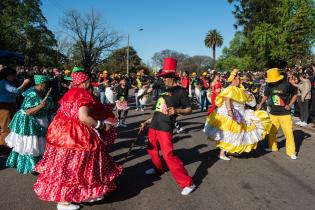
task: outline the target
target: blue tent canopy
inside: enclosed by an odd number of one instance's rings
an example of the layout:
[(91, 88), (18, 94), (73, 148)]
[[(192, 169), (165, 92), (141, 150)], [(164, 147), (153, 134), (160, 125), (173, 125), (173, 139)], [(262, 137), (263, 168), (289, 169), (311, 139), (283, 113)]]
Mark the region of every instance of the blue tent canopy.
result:
[(0, 59), (12, 59), (10, 58), (16, 59), (20, 61), (24, 61), (24, 55), (19, 53), (14, 52), (5, 50), (1, 50), (0, 48)]

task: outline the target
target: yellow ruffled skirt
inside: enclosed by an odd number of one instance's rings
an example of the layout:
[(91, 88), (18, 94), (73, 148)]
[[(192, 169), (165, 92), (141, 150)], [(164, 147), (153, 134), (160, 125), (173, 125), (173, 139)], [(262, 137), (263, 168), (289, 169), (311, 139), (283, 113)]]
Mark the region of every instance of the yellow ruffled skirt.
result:
[(207, 118), (206, 124), (204, 130), (209, 139), (217, 142), (217, 147), (227, 152), (232, 153), (238, 153), (249, 152), (256, 148), (259, 141), (263, 140), (270, 130), (272, 125), (271, 121), (267, 112), (263, 111), (243, 110), (245, 109), (238, 110), (240, 114), (242, 119), (239, 123), (227, 115), (227, 111), (224, 105), (223, 105), (214, 112), (210, 114)]

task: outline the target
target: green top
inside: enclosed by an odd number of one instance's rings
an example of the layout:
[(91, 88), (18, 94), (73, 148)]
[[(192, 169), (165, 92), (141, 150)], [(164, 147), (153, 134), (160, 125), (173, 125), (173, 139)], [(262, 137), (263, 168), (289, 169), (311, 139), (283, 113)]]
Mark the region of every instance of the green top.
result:
[(9, 126), (12, 132), (22, 135), (31, 136), (35, 135), (36, 136), (45, 136), (46, 134), (47, 128), (42, 127), (35, 118), (49, 117), (49, 110), (53, 109), (53, 104), (51, 99), (49, 98), (47, 99), (48, 105), (37, 113), (37, 114), (29, 116), (25, 113), (26, 110), (37, 106), (42, 102), (42, 99), (38, 94), (34, 87), (32, 87), (24, 92), (22, 95), (24, 96), (24, 100), (21, 106), (21, 109), (16, 113)]

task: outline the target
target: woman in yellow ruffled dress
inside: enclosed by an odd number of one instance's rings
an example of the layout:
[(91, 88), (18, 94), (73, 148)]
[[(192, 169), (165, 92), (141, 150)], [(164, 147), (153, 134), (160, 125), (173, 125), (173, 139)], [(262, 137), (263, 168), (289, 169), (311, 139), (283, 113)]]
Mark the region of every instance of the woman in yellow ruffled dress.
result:
[(271, 126), (271, 121), (266, 111), (260, 111), (246, 110), (245, 105), (253, 99), (245, 91), (238, 87), (240, 84), (240, 78), (239, 71), (235, 69), (231, 73), (228, 82), (231, 83), (229, 87), (225, 88), (216, 98), (217, 109), (208, 116), (207, 119), (204, 130), (209, 139), (217, 142), (217, 146), (221, 149), (219, 156), (220, 159), (225, 160), (231, 160), (226, 155), (226, 153), (238, 153), (249, 152), (257, 147), (257, 143), (261, 140), (263, 140), (270, 130)]

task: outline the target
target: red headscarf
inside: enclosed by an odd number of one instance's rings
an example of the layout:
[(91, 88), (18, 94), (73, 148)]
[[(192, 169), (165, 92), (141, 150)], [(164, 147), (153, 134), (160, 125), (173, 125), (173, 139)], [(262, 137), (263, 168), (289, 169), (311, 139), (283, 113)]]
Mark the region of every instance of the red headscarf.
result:
[(79, 85), (83, 83), (84, 82), (89, 79), (89, 76), (81, 72), (75, 72), (71, 74), (71, 75), (73, 82), (74, 85)]

